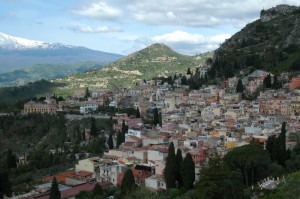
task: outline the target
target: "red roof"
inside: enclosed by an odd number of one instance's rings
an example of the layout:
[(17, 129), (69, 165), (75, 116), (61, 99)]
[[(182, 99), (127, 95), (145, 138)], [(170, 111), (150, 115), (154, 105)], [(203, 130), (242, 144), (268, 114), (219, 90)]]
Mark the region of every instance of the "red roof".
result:
[(93, 174), (93, 172), (83, 171), (81, 171), (76, 174), (79, 176), (84, 177), (89, 176)]
[[(80, 184), (82, 185), (75, 186), (69, 189), (61, 191), (61, 198), (64, 199), (74, 197), (81, 191), (87, 191), (89, 192), (93, 190), (95, 185), (94, 184), (86, 183), (84, 184)], [(38, 197), (35, 199), (49, 199), (50, 196), (48, 195), (44, 195), (44, 196)]]
[(75, 170), (71, 170), (66, 172), (60, 173), (55, 175), (42, 178), (42, 182), (48, 182), (52, 181), (55, 176), (56, 178), (58, 183), (59, 182), (64, 182), (67, 177), (71, 176), (76, 174)]

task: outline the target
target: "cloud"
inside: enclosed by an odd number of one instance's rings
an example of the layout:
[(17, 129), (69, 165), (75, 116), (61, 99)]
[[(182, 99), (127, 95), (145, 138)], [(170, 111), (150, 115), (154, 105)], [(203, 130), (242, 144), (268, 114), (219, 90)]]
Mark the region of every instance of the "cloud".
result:
[(94, 2), (87, 5), (82, 7), (83, 8), (75, 9), (71, 10), (72, 13), (78, 15), (86, 17), (98, 19), (113, 20), (118, 18), (122, 16), (122, 11), (121, 9), (110, 6), (107, 3), (103, 2)]
[(77, 26), (73, 26), (67, 27), (68, 29), (75, 32), (88, 33), (100, 33), (117, 32), (122, 32), (122, 29), (118, 27), (114, 27), (102, 26), (93, 27), (86, 25), (82, 26), (84, 25), (75, 25)]
[(222, 34), (210, 36), (206, 36), (199, 34), (194, 34), (182, 31), (175, 31), (170, 33), (169, 33), (152, 37), (152, 41), (155, 43), (163, 43), (169, 46), (175, 50), (176, 51), (186, 54), (192, 54), (201, 53), (209, 51), (216, 49), (219, 45), (231, 36), (230, 34)]
[(275, 0), (271, 1), (259, 0), (245, 0), (241, 1), (233, 0), (221, 0), (217, 1), (203, 0), (175, 0), (171, 1), (151, 0), (127, 0), (128, 4), (128, 8), (132, 14), (132, 19), (146, 24), (159, 25), (167, 25), (196, 27), (211, 26), (227, 24), (232, 24), (239, 27), (243, 26), (247, 23), (250, 22), (259, 17), (259, 13), (262, 9), (266, 9), (284, 3), (294, 5), (299, 5), (299, 0)]

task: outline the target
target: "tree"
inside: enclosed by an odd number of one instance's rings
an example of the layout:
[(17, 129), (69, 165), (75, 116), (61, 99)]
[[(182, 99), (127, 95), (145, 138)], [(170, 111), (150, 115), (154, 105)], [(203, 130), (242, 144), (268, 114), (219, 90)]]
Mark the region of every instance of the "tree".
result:
[(221, 158), (217, 157), (213, 157), (211, 158), (210, 158), (207, 166), (202, 168), (200, 173), (201, 173), (199, 182), (196, 185), (196, 189), (199, 195), (199, 198), (204, 199), (206, 198), (215, 199), (223, 198), (224, 192), (225, 191), (224, 184), (224, 180), (226, 177), (227, 170)]
[(110, 132), (108, 140), (108, 145), (109, 149), (113, 149), (114, 145), (113, 144), (113, 139), (112, 132)]
[(288, 158), (288, 154), (286, 148), (286, 122), (282, 123), (281, 133), (276, 137), (277, 136), (270, 136), (267, 141), (266, 145), (266, 149), (269, 153), (272, 161), (277, 163), (282, 166), (285, 166), (285, 163)]
[(267, 76), (266, 78), (265, 76), (265, 79), (263, 81), (264, 86), (267, 88), (271, 88), (272, 84), (272, 78), (270, 74), (270, 72)]
[(86, 100), (89, 96), (90, 98), (90, 94), (89, 89), (90, 88), (86, 87), (85, 94), (85, 96), (84, 96)]
[(239, 170), (243, 176), (244, 181), (246, 186), (252, 185), (266, 176), (267, 171), (266, 171), (270, 164), (270, 158), (268, 153), (263, 148), (259, 143), (254, 142), (250, 144), (235, 148), (228, 152), (224, 157), (224, 159), (232, 169), (233, 170)]
[(181, 166), (181, 170), (183, 181), (183, 187), (185, 190), (189, 190), (193, 188), (195, 179), (195, 165), (193, 161), (192, 157), (190, 153), (188, 153), (184, 159)]
[(136, 118), (140, 118), (141, 117), (140, 114), (139, 107), (137, 107), (136, 112)]
[(97, 130), (95, 118), (91, 117), (91, 123), (90, 132), (91, 136), (96, 137), (97, 135)]
[(278, 164), (283, 165), (281, 166), (285, 166), (285, 161), (288, 159), (288, 155), (286, 149), (286, 122), (284, 122), (282, 123), (281, 132), (278, 137)]
[(129, 193), (134, 190), (134, 189), (136, 186), (134, 177), (133, 173), (131, 169), (128, 169), (125, 173), (122, 181), (121, 188), (121, 195), (124, 195)]
[(158, 123), (159, 125), (159, 115), (158, 110), (156, 107), (154, 110), (153, 121), (153, 125), (156, 126), (157, 126)]
[(240, 172), (236, 171), (229, 171), (229, 169), (225, 179), (224, 180), (224, 199), (236, 199), (245, 198), (244, 195), (244, 194), (243, 178)]
[(123, 137), (121, 132), (119, 130), (117, 133), (117, 139), (116, 143), (117, 141), (116, 145), (117, 149), (123, 142)]
[(163, 113), (159, 112), (158, 117), (158, 123), (161, 128), (162, 126), (162, 114)]
[(7, 172), (1, 172), (0, 175), (0, 198), (3, 198), (4, 195), (9, 196), (11, 196), (11, 184), (9, 180), (9, 173)]
[(278, 76), (276, 75), (274, 75), (272, 87), (273, 89), (277, 89), (281, 88), (281, 85), (278, 80)]
[(187, 71), (187, 75), (191, 75), (192, 73), (190, 69), (190, 67), (188, 67)]
[(176, 155), (176, 176), (177, 188), (181, 188), (183, 184), (183, 180), (181, 171), (181, 167), (182, 161), (183, 159), (181, 150), (178, 147)]
[(122, 137), (122, 142), (125, 142), (125, 134), (128, 133), (128, 125), (125, 124), (125, 120), (123, 120), (122, 125), (122, 134), (120, 135), (122, 135), (121, 139)]
[(6, 154), (6, 166), (8, 169), (15, 168), (17, 167), (16, 160), (16, 156), (13, 154), (11, 149), (9, 148)]
[(166, 165), (164, 171), (164, 176), (166, 183), (166, 187), (169, 188), (175, 188), (176, 177), (177, 176), (173, 174), (176, 174), (176, 164), (175, 151), (173, 142), (171, 142), (168, 149), (168, 157), (166, 159)]
[(237, 84), (236, 91), (238, 93), (243, 93), (244, 87), (243, 89), (243, 84), (241, 79), (239, 79)]
[(61, 197), (61, 193), (60, 193), (58, 184), (56, 178), (54, 177), (52, 181), (52, 184), (50, 190), (50, 198), (48, 199), (60, 199)]
[(104, 195), (103, 194), (103, 190), (101, 186), (100, 187), (99, 183), (96, 183), (96, 184), (93, 190), (92, 195), (95, 197)]
[(274, 135), (270, 136), (269, 136), (266, 143), (266, 149), (269, 153), (271, 160), (272, 161), (276, 161), (277, 159), (278, 152), (277, 149), (278, 149), (276, 145), (276, 136)]
[(187, 79), (185, 75), (181, 78), (181, 85), (187, 85)]

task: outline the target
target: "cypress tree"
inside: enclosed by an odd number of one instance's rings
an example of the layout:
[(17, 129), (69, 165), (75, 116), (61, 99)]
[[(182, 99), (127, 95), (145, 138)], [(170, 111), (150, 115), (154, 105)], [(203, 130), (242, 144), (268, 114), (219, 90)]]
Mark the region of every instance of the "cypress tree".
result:
[(156, 125), (159, 124), (159, 117), (158, 110), (156, 107), (154, 110), (153, 123), (154, 126), (158, 126)]
[(187, 75), (192, 75), (192, 73), (190, 69), (190, 67), (188, 67), (187, 71)]
[(90, 132), (93, 137), (96, 137), (97, 135), (97, 131), (95, 118), (91, 117), (91, 123)]
[(141, 117), (140, 114), (139, 107), (137, 107), (136, 112), (136, 118), (140, 118)]
[(243, 86), (242, 81), (243, 80), (239, 79), (237, 84), (236, 91), (238, 93), (243, 93)]
[(108, 140), (108, 145), (109, 149), (113, 149), (114, 144), (113, 146), (113, 140), (112, 133), (110, 132)]
[(278, 155), (278, 163), (283, 166), (285, 165), (285, 161), (287, 160), (286, 141), (286, 122), (283, 122), (282, 124), (280, 136), (279, 134), (278, 139), (278, 152), (279, 150)]
[(133, 173), (131, 169), (128, 169), (125, 173), (125, 174), (122, 181), (121, 188), (121, 195), (124, 195), (132, 191), (136, 186), (134, 177)]
[(128, 127), (125, 123), (125, 120), (123, 120), (122, 125), (122, 134), (120, 135), (122, 135), (121, 139), (122, 137), (122, 142), (125, 142), (125, 135), (128, 131)]
[(59, 199), (61, 198), (61, 194), (59, 190), (59, 187), (56, 179), (54, 176), (50, 190), (50, 198), (48, 199)]
[(86, 100), (89, 96), (90, 98), (90, 94), (88, 86), (85, 91), (85, 96), (84, 96)]
[(272, 161), (275, 161), (276, 157), (277, 154), (274, 154), (275, 150), (274, 152), (275, 146), (277, 149), (276, 142), (276, 138), (274, 134), (273, 136), (269, 136), (266, 143), (266, 149), (269, 153)]
[(117, 144), (116, 142), (117, 149), (123, 142), (123, 137), (121, 132), (119, 130), (117, 133)]
[(271, 88), (272, 84), (272, 79), (270, 74), (267, 75), (267, 76), (263, 81), (264, 86), (267, 88)]
[(183, 160), (182, 153), (180, 149), (177, 149), (176, 158), (176, 174), (177, 188), (181, 188), (183, 184), (183, 181), (181, 172), (181, 168), (182, 160)]
[(194, 185), (193, 184), (195, 180), (195, 165), (193, 161), (192, 157), (190, 153), (188, 153), (184, 159), (182, 163), (181, 172), (182, 172), (183, 184), (183, 188), (187, 190), (188, 190), (192, 189)]
[(166, 159), (166, 165), (164, 171), (164, 176), (166, 183), (166, 187), (169, 188), (175, 188), (176, 178), (176, 162), (175, 151), (173, 142), (171, 142), (169, 146), (168, 153), (168, 157)]
[(158, 115), (158, 123), (161, 128), (162, 126), (162, 115), (161, 111)]

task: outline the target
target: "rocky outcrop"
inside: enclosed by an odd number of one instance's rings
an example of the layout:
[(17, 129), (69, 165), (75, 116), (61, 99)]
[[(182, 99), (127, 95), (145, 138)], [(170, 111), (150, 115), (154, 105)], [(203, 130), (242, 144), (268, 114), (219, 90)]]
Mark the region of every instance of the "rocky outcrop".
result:
[(275, 7), (271, 8), (267, 10), (262, 10), (260, 14), (260, 20), (263, 22), (265, 22), (277, 17), (281, 15), (286, 15), (299, 9), (297, 6), (291, 6), (283, 4), (284, 5), (278, 5)]

